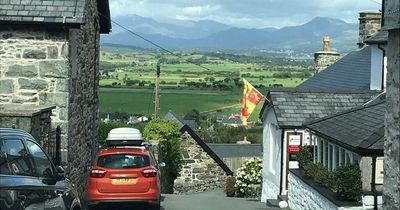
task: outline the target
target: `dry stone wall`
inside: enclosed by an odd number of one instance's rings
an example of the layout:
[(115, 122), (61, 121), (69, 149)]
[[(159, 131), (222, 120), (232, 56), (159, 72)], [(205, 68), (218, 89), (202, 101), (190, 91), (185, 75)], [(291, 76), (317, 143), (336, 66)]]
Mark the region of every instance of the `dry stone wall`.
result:
[(185, 133), (182, 137), (182, 142), (181, 142), (184, 160), (183, 168), (179, 176), (175, 181), (174, 186), (174, 193), (180, 194), (183, 193), (187, 193), (209, 191), (217, 189), (222, 189), (225, 183), (226, 177), (225, 173), (220, 167), (203, 149), (189, 134)]

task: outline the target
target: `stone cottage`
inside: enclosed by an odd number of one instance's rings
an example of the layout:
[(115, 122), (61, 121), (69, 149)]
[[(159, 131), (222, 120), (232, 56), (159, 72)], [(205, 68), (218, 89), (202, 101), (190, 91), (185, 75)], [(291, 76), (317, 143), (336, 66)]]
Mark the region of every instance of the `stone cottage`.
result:
[(182, 142), (181, 143), (182, 147), (184, 164), (181, 172), (174, 184), (174, 193), (186, 193), (208, 191), (223, 188), (227, 176), (234, 174), (217, 154), (205, 143), (193, 128), (186, 124), (185, 124), (183, 120), (175, 114), (169, 111), (164, 118), (164, 119), (173, 121), (177, 123), (180, 129)]
[(27, 0), (1, 0), (0, 5), (0, 103), (4, 108), (19, 106), (34, 108), (55, 106), (51, 118), (53, 127), (60, 126), (62, 131), (62, 162), (66, 164), (67, 172), (72, 180), (79, 184), (80, 189), (83, 193), (87, 167), (96, 153), (97, 126), (98, 117), (99, 47), (100, 33), (109, 33), (111, 29), (110, 15), (108, 0), (49, 0), (45, 1)]

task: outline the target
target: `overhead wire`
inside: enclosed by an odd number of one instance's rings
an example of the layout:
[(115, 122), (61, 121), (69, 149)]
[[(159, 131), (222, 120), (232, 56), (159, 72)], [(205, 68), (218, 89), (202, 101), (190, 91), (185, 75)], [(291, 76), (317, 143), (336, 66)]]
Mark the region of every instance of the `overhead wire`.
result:
[(368, 0), (370, 1), (380, 5), (383, 4), (381, 2), (374, 0)]
[(145, 41), (158, 48), (174, 56), (182, 59), (186, 61), (187, 62), (202, 68), (207, 70), (211, 71), (211, 69), (191, 61), (187, 59), (182, 58), (182, 56), (178, 55), (162, 46), (152, 41), (137, 33), (131, 30), (117, 22), (106, 16), (101, 13), (98, 14), (109, 20), (116, 25), (120, 27), (128, 32), (133, 35), (140, 38)]

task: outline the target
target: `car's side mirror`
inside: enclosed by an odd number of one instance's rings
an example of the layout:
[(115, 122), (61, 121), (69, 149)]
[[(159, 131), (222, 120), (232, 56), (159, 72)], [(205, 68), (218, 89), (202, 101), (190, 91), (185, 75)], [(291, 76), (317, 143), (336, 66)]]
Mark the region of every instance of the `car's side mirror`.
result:
[(161, 168), (165, 167), (167, 165), (163, 162), (162, 162), (158, 164), (158, 167)]
[(65, 179), (65, 173), (64, 169), (60, 166), (56, 166), (56, 177), (58, 181)]

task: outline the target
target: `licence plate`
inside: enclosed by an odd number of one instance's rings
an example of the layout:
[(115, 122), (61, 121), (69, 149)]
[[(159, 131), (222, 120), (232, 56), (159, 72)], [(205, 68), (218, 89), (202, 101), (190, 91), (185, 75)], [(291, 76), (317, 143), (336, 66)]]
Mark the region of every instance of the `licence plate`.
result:
[(112, 184), (117, 185), (122, 185), (135, 184), (137, 183), (137, 179), (124, 178), (120, 178), (118, 179), (112, 179)]

